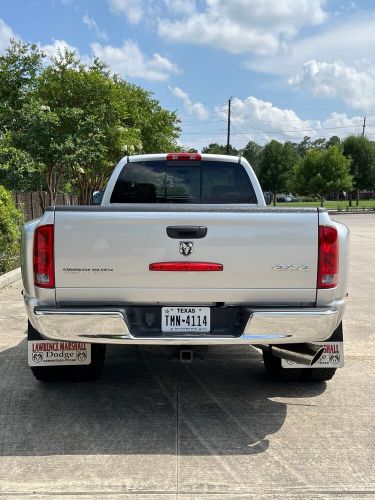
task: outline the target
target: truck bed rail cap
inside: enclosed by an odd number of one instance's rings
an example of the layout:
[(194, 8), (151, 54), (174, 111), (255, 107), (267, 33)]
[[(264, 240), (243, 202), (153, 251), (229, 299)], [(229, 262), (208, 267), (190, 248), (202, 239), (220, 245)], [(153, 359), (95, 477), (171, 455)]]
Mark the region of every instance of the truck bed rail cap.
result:
[(314, 207), (301, 208), (287, 207), (261, 207), (238, 205), (216, 205), (194, 204), (118, 204), (106, 206), (62, 206), (48, 207), (45, 211), (70, 212), (200, 212), (233, 213), (309, 213), (326, 212), (326, 209)]

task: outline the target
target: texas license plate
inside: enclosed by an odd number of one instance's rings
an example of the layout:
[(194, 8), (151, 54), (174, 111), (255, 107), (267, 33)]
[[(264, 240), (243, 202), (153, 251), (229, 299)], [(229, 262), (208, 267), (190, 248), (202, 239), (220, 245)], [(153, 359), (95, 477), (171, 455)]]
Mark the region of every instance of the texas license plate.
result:
[(162, 332), (210, 332), (210, 307), (162, 307)]

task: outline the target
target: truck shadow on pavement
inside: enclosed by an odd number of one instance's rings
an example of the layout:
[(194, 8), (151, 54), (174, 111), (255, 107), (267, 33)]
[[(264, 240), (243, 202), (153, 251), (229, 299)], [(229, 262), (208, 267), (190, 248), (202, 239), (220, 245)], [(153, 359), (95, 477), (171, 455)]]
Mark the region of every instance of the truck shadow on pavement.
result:
[[(279, 430), (285, 421), (288, 405), (315, 406), (313, 398), (325, 391), (326, 383), (308, 385), (298, 382), (286, 384), (271, 383), (265, 378), (261, 356), (251, 347), (216, 347), (209, 350), (206, 359), (184, 364), (170, 361), (171, 351), (163, 347), (112, 346), (108, 348), (104, 373), (98, 381), (87, 383), (55, 383), (47, 384), (36, 381), (27, 365), (27, 347), (25, 339), (17, 346), (0, 353), (0, 456), (96, 455), (157, 454), (186, 455), (246, 455), (265, 452), (269, 445), (268, 437)], [(275, 401), (271, 399), (291, 398), (290, 402)]]

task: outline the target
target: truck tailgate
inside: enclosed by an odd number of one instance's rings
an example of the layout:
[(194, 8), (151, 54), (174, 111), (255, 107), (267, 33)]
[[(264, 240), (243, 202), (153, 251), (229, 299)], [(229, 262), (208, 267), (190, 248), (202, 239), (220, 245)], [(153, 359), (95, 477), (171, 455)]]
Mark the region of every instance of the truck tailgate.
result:
[[(272, 303), (315, 303), (316, 289), (318, 234), (318, 210), (306, 210), (239, 209), (206, 211), (199, 206), (191, 211), (183, 209), (164, 211), (159, 206), (157, 211), (133, 211), (129, 209), (87, 209), (55, 210), (55, 273), (57, 301), (146, 302), (177, 302), (245, 302), (268, 303), (272, 296)], [(169, 261), (192, 262), (210, 262), (223, 264), (223, 270), (218, 272), (154, 272), (149, 270), (149, 264)], [(190, 238), (175, 239), (167, 235), (168, 226), (202, 226), (207, 228), (206, 236), (199, 239)], [(181, 255), (179, 246), (181, 241), (193, 241), (193, 253), (187, 256)]]
[[(112, 210), (96, 208), (88, 209), (55, 210), (55, 272), (57, 301), (146, 302), (177, 302), (245, 302), (266, 303), (272, 296), (272, 303), (315, 303), (318, 245), (318, 210), (295, 210), (250, 209), (202, 211), (202, 207), (189, 212), (185, 210), (173, 211)], [(224, 269), (219, 272), (154, 272), (149, 270), (150, 263), (171, 261), (188, 262), (192, 261), (221, 263)], [(168, 226), (202, 226), (207, 228), (206, 236), (199, 239), (174, 239), (167, 235)], [(186, 256), (180, 254), (180, 241), (193, 241), (193, 254)]]

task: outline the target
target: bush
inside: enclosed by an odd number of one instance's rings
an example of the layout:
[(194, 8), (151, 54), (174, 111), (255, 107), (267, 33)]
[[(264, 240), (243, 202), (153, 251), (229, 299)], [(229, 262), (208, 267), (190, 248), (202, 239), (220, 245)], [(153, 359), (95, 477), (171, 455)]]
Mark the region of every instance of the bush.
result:
[(10, 192), (0, 185), (0, 275), (19, 266), (20, 259), (19, 255), (20, 251), (20, 244), (21, 224), (23, 220), (23, 217), (20, 211), (16, 209)]
[(302, 202), (320, 202), (320, 200), (319, 198), (315, 196), (316, 197), (308, 196), (298, 196), (299, 201)]

